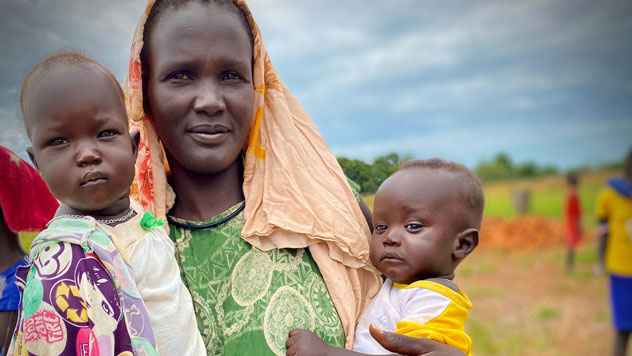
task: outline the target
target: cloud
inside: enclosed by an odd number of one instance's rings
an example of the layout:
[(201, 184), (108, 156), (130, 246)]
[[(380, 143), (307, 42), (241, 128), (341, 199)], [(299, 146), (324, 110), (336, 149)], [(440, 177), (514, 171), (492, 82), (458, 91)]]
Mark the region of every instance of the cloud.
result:
[[(392, 151), (442, 155), (449, 159), (474, 163), (479, 159), (492, 157), (497, 151), (507, 151), (519, 158), (555, 163), (564, 166), (619, 157), (632, 140), (632, 129), (625, 120), (632, 121), (632, 65), (632, 23), (629, 19), (632, 3), (624, 1), (555, 0), (458, 2), (405, 0), (356, 2), (335, 0), (303, 1), (279, 0), (250, 0), (249, 5), (263, 33), (263, 39), (277, 71), (309, 113), (335, 153), (367, 159)], [(16, 147), (25, 146), (24, 137), (4, 133), (19, 127), (17, 95), (21, 82), (32, 66), (58, 48), (79, 48), (110, 67), (121, 80), (125, 73), (133, 31), (145, 5), (144, 1), (87, 2), (78, 0), (38, 1), (6, 0), (0, 6), (0, 122), (0, 143), (9, 142)]]

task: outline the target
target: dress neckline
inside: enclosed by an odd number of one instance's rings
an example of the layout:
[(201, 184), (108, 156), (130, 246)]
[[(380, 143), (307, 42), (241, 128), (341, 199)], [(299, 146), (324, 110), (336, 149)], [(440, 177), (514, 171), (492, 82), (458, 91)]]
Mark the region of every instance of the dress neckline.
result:
[(200, 221), (192, 221), (175, 217), (171, 215), (166, 216), (169, 223), (178, 227), (184, 228), (190, 230), (197, 230), (213, 228), (228, 222), (240, 214), (244, 210), (245, 206), (245, 201), (242, 201), (223, 212), (206, 221), (198, 222)]

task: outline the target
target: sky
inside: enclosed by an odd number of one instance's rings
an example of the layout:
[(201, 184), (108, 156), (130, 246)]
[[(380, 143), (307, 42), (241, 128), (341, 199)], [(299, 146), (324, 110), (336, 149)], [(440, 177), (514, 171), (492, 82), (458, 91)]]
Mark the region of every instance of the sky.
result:
[[(459, 1), (399, 0), (249, 0), (249, 5), (262, 32), (263, 40), (276, 71), (310, 115), (335, 155), (371, 162), (375, 157), (393, 152), (418, 158), (438, 157), (475, 166), (479, 161), (492, 159), (498, 152), (505, 152), (517, 163), (529, 161), (567, 169), (579, 166), (595, 166), (620, 160), (632, 146), (632, 2), (627, 0), (503, 0)], [(59, 50), (79, 50), (109, 66), (122, 82), (125, 76), (133, 32), (146, 3), (138, 0), (1, 0), (0, 5), (0, 143), (25, 158), (28, 141), (21, 122), (18, 101), (20, 85), (32, 67), (47, 56)]]

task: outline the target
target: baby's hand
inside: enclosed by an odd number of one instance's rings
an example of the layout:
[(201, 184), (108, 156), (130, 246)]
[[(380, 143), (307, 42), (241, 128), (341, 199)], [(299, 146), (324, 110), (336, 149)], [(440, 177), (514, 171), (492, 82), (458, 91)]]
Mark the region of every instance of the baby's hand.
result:
[(294, 329), (289, 334), (289, 338), (286, 343), (287, 353), (286, 351), (286, 356), (322, 356), (327, 354), (327, 351), (330, 347), (319, 337), (311, 331), (303, 329)]

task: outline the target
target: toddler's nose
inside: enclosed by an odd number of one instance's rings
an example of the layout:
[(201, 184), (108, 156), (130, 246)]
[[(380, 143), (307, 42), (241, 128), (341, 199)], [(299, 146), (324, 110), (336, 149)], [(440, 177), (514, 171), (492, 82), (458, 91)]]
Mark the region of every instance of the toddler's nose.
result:
[(87, 148), (80, 151), (77, 156), (77, 164), (82, 167), (89, 165), (100, 164), (101, 162), (101, 156), (98, 151), (92, 148)]

